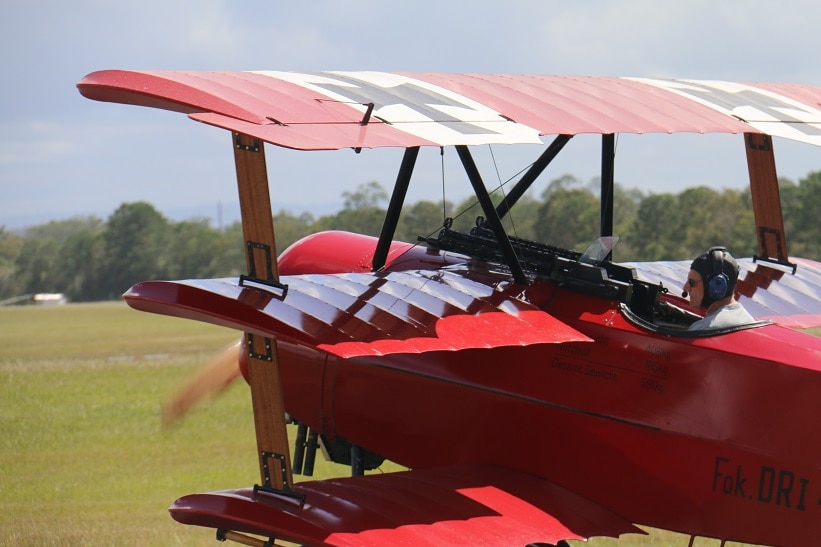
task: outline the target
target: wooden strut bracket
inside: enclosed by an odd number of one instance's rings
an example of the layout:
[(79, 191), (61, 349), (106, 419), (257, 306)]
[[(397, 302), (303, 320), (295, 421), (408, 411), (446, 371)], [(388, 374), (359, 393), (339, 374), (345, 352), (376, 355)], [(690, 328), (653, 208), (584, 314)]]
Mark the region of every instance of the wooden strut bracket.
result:
[(263, 540), (253, 536), (229, 530), (218, 529), (216, 533), (216, 539), (221, 542), (227, 541), (231, 541), (252, 547), (279, 547), (282, 545), (276, 543), (273, 539)]
[[(270, 245), (254, 241), (246, 241), (246, 255), (248, 263), (249, 275), (240, 275), (239, 280), (239, 285), (244, 287), (249, 286), (260, 288), (263, 287), (280, 290), (282, 300), (287, 296), (288, 286), (280, 282), (270, 275), (274, 270), (274, 266), (273, 262), (275, 259), (272, 255), (274, 251)], [(262, 271), (267, 272), (268, 278), (262, 278), (258, 275), (257, 262), (257, 253), (262, 252), (264, 263), (264, 267)]]
[[(277, 348), (275, 339), (247, 333), (248, 351), (248, 370), (252, 401), (260, 470), (262, 485), (258, 488), (270, 493), (293, 494), (293, 483)], [(281, 288), (276, 260), (276, 246), (264, 149), (262, 143), (245, 135), (233, 133), (233, 143), (244, 239), (246, 243), (246, 259), (249, 275), (245, 279)], [(262, 290), (252, 286), (247, 290)]]

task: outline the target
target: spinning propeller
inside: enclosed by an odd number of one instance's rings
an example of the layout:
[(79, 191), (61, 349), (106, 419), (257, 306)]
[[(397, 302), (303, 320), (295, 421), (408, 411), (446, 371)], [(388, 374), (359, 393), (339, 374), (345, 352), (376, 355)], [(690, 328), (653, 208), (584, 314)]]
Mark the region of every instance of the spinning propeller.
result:
[(162, 409), (162, 425), (165, 430), (181, 420), (198, 402), (215, 397), (227, 389), (241, 374), (240, 364), (241, 348), (241, 339), (238, 340), (224, 347), (193, 376), (177, 394), (163, 404)]

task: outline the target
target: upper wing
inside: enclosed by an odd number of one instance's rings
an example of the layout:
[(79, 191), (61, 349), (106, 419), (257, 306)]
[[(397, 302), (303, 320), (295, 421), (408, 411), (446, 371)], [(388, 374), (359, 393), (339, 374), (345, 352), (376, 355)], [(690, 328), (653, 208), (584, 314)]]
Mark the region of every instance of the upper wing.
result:
[[(768, 319), (793, 328), (821, 327), (821, 263), (809, 260), (797, 258), (792, 259), (798, 266), (795, 274), (746, 258), (737, 260), (740, 267), (739, 279), (736, 289), (737, 298), (755, 318), (761, 320)], [(691, 261), (643, 262), (625, 264), (637, 269), (640, 278), (653, 283), (662, 283), (669, 289), (677, 293), (687, 277)]]
[(133, 287), (123, 296), (130, 305), (137, 309), (209, 322), (244, 331), (309, 345), (342, 357), (481, 348), (575, 341), (591, 341), (588, 337), (541, 310), (526, 298), (524, 289), (491, 276), (480, 278), (463, 270), (378, 273), (317, 274), (282, 277), (289, 287), (285, 296), (261, 289), (241, 287), (236, 278), (226, 279), (142, 282)]
[(321, 149), (463, 145), (539, 142), (540, 134), (681, 132), (765, 133), (821, 145), (820, 87), (794, 84), (744, 84), (714, 81), (629, 79), (625, 78), (425, 73), (345, 72), (136, 71), (109, 70), (91, 73), (77, 84), (81, 94), (92, 99), (156, 107), (187, 113), (191, 118), (289, 148), (317, 150)]
[(555, 544), (562, 540), (644, 532), (601, 506), (541, 479), (508, 469), (488, 466), (461, 466), (298, 483), (295, 492), (304, 496), (304, 503), (248, 489), (189, 495), (177, 500), (169, 511), (181, 523), (256, 534), (312, 545), (359, 546), (413, 545), (417, 547), (451, 545), (525, 545), (537, 542)]

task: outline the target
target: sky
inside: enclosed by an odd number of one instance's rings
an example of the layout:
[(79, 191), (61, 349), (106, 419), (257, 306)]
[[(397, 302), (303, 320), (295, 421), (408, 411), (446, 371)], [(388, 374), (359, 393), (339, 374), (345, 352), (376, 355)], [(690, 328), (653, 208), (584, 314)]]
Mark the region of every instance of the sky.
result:
[[(355, 70), (523, 73), (790, 82), (821, 85), (821, 67), (815, 56), (821, 49), (821, 3), (813, 1), (712, 0), (680, 2), (653, 0), (614, 0), (562, 1), (418, 0), (402, 2), (367, 0), (288, 2), (269, 0), (72, 0), (0, 0), (0, 70), (0, 227), (19, 229), (53, 220), (92, 215), (105, 219), (123, 202), (148, 201), (173, 220), (207, 216), (216, 224), (234, 221), (239, 211), (230, 136), (227, 131), (197, 123), (178, 113), (88, 100), (79, 95), (75, 84), (88, 73), (101, 69), (212, 70)], [(615, 176), (617, 183), (649, 193), (678, 192), (687, 187), (744, 188), (747, 182), (744, 148), (740, 135), (622, 135), (618, 138)], [(320, 215), (341, 209), (344, 194), (373, 179), (391, 188), (401, 160), (401, 149), (304, 153), (267, 146), (266, 151), (273, 208)], [(470, 191), (452, 151), (422, 150), (407, 199), (460, 200)], [(599, 174), (598, 138), (576, 137), (543, 176), (548, 180), (569, 173), (586, 182)], [(509, 178), (538, 156), (538, 149), (503, 145), (475, 152), (488, 187)], [(796, 181), (821, 167), (821, 149), (778, 139), (775, 146), (778, 173)]]

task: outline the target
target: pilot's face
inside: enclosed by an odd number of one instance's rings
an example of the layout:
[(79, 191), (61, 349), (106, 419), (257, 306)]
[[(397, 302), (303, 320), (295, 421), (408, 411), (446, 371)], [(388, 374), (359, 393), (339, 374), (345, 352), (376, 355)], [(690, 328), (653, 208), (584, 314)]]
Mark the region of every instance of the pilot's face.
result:
[(694, 270), (690, 270), (688, 274), (687, 280), (684, 285), (683, 290), (687, 292), (689, 296), (689, 300), (691, 305), (696, 308), (700, 308), (704, 294), (704, 284), (700, 273)]

